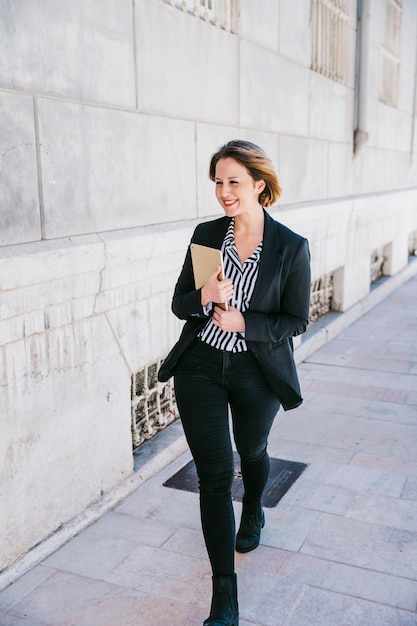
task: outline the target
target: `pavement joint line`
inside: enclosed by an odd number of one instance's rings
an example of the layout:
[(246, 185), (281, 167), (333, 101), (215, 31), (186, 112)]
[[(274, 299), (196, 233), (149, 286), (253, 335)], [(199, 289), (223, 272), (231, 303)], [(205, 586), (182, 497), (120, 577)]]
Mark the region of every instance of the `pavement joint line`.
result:
[[(115, 508), (121, 501), (132, 493), (145, 482), (178, 458), (189, 449), (177, 419), (167, 430), (161, 431), (158, 437), (147, 441), (144, 460), (134, 459), (134, 470), (129, 476), (98, 500), (67, 522), (48, 537), (32, 548), (23, 556), (0, 572), (0, 592), (41, 562), (78, 534), (90, 526), (108, 512)], [(345, 329), (417, 274), (417, 258), (408, 263), (406, 267), (392, 277), (388, 277), (362, 300), (346, 311), (337, 314), (325, 325), (315, 332), (313, 327), (311, 335), (306, 337), (299, 346), (295, 348), (295, 359), (297, 364), (301, 363), (328, 342), (335, 338)]]

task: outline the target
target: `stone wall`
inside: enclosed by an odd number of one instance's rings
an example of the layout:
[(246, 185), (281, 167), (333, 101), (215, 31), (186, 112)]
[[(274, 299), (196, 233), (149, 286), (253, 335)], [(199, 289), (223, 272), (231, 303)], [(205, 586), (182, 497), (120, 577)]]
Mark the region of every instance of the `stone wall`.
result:
[(170, 312), (170, 297), (192, 230), (199, 221), (220, 214), (206, 170), (211, 153), (223, 142), (239, 136), (264, 146), (278, 168), (283, 188), (283, 198), (272, 214), (311, 240), (313, 279), (332, 272), (335, 284), (334, 308), (343, 311), (368, 294), (371, 251), (384, 248), (384, 273), (393, 275), (406, 265), (408, 234), (417, 231), (417, 139), (415, 123), (415, 77), (417, 6), (412, 0), (403, 0), (398, 108), (380, 102), (378, 76), (382, 2), (369, 0), (369, 79), (365, 96), (367, 142), (353, 154), (356, 17), (356, 1), (350, 0), (346, 83), (339, 83), (311, 70), (311, 0), (239, 1), (238, 34), (229, 33), (161, 0), (73, 0), (0, 0), (0, 251), (1, 429), (0, 448), (1, 478), (0, 537), (7, 538), (0, 552), (1, 570), (121, 481), (133, 468), (130, 426), (132, 374), (165, 355), (182, 326)]

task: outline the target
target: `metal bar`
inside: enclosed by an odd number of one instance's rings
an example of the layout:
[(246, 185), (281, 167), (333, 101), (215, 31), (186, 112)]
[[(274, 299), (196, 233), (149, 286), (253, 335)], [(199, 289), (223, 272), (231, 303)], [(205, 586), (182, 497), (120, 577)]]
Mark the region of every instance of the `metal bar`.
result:
[(231, 0), (225, 0), (225, 10), (224, 23), (224, 27), (227, 32), (231, 32), (232, 23), (231, 16)]

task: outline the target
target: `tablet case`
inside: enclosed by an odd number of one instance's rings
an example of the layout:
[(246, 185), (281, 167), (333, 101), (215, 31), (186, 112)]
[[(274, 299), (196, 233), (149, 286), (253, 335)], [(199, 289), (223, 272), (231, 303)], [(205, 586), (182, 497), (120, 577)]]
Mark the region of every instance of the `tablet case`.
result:
[[(221, 265), (221, 271), (219, 275), (219, 280), (224, 278), (223, 258), (220, 250), (199, 244), (192, 243), (190, 245), (193, 268), (195, 284), (195, 288), (199, 289), (204, 286), (217, 266)], [(227, 303), (215, 303), (226, 311), (228, 307)]]

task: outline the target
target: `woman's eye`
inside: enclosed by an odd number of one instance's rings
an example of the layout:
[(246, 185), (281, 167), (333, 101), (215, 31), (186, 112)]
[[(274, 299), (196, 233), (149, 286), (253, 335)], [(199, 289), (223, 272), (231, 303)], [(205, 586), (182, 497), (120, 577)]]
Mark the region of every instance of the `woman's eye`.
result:
[(215, 181), (215, 185), (217, 186), (223, 184), (219, 181)]

